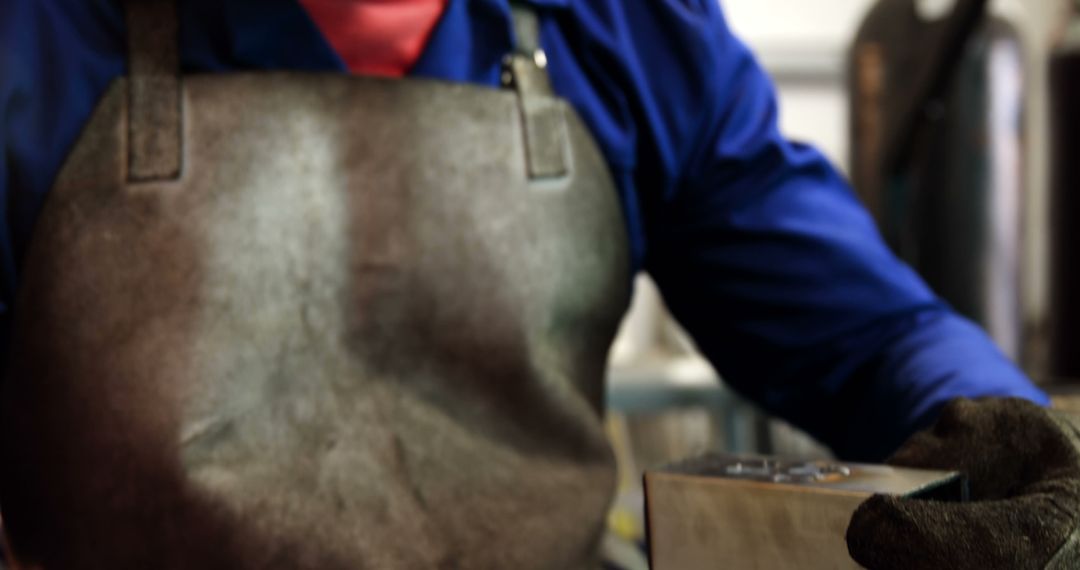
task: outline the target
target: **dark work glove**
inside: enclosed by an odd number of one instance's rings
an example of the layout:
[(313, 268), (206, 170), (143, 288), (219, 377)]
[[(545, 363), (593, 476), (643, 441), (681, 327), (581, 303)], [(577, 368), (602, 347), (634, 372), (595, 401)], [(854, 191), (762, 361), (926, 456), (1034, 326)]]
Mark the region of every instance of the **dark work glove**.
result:
[(934, 428), (915, 435), (888, 461), (895, 466), (962, 471), (970, 477), (972, 503), (952, 503), (874, 496), (857, 508), (846, 534), (850, 554), (859, 563), (872, 570), (939, 568), (956, 570), (1080, 568), (1080, 421), (1018, 399), (990, 399), (977, 401), (957, 400), (947, 404)]

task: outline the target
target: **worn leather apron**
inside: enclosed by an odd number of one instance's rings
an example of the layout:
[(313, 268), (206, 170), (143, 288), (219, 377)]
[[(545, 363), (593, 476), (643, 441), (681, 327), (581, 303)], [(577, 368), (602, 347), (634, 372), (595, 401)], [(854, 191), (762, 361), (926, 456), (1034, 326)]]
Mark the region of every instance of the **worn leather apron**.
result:
[(448, 83), (298, 73), (178, 74), (175, 7), (170, 1), (129, 1), (130, 73), (108, 89), (59, 175), (33, 236), (17, 303), (10, 368), (3, 394), (0, 500), (13, 549), (24, 565), (53, 569), (442, 568), (576, 568), (593, 566), (613, 486), (613, 460), (601, 429), (606, 354), (629, 295), (628, 253), (621, 207), (602, 156), (574, 110), (551, 94), (541, 57), (533, 57), (535, 18), (518, 11), (519, 50), (507, 58), (504, 90)]

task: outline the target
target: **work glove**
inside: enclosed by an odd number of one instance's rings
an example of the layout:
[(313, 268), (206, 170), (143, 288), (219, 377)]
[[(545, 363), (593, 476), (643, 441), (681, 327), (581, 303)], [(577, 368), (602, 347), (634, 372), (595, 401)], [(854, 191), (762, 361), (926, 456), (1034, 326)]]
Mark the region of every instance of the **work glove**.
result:
[(853, 515), (847, 533), (847, 545), (853, 559), (871, 570), (939, 568), (956, 570), (1023, 569), (1053, 570), (1080, 567), (1080, 420), (1016, 399), (990, 399), (978, 401), (956, 400), (947, 404), (935, 426), (914, 436), (887, 462), (895, 466), (961, 471), (970, 478), (971, 503), (952, 503), (877, 495), (864, 502)]

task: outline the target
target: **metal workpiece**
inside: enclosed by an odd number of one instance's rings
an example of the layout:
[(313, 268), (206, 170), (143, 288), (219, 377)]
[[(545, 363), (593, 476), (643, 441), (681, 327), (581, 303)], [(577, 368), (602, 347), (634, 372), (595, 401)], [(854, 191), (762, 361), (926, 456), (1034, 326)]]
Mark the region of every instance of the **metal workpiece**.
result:
[(645, 481), (652, 568), (656, 570), (687, 570), (723, 568), (786, 570), (848, 569), (860, 567), (849, 557), (844, 537), (850, 518), (859, 504), (871, 495), (880, 494), (953, 501), (967, 501), (967, 482), (959, 473), (908, 469), (828, 461), (790, 461), (768, 457), (709, 455), (646, 473)]

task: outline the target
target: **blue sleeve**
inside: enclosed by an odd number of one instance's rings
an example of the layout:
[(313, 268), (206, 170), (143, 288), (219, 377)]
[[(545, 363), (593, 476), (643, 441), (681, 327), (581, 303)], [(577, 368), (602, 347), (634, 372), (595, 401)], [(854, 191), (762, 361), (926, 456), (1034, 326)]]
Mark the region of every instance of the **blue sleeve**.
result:
[(0, 308), (0, 335), (6, 339), (10, 309), (14, 302), (18, 268), (29, 241), (37, 215), (69, 149), (73, 144), (101, 95), (113, 79), (125, 71), (123, 16), (111, 0), (1, 0), (0, 5)]
[[(952, 312), (910, 269), (894, 257), (878, 235), (875, 225), (843, 179), (817, 150), (785, 140), (778, 131), (776, 99), (771, 83), (748, 50), (729, 31), (714, 1), (697, 5), (705, 16), (680, 28), (680, 44), (691, 34), (704, 85), (687, 102), (696, 115), (694, 130), (685, 132), (678, 177), (653, 202), (647, 223), (649, 239), (646, 267), (658, 283), (669, 306), (729, 384), (771, 412), (786, 418), (832, 446), (843, 458), (879, 460), (933, 418), (939, 406), (953, 397), (1018, 396), (1045, 403), (1045, 398), (978, 328)], [(662, 77), (671, 67), (644, 55), (642, 61)], [(686, 6), (688, 1), (663, 0), (669, 4)]]

